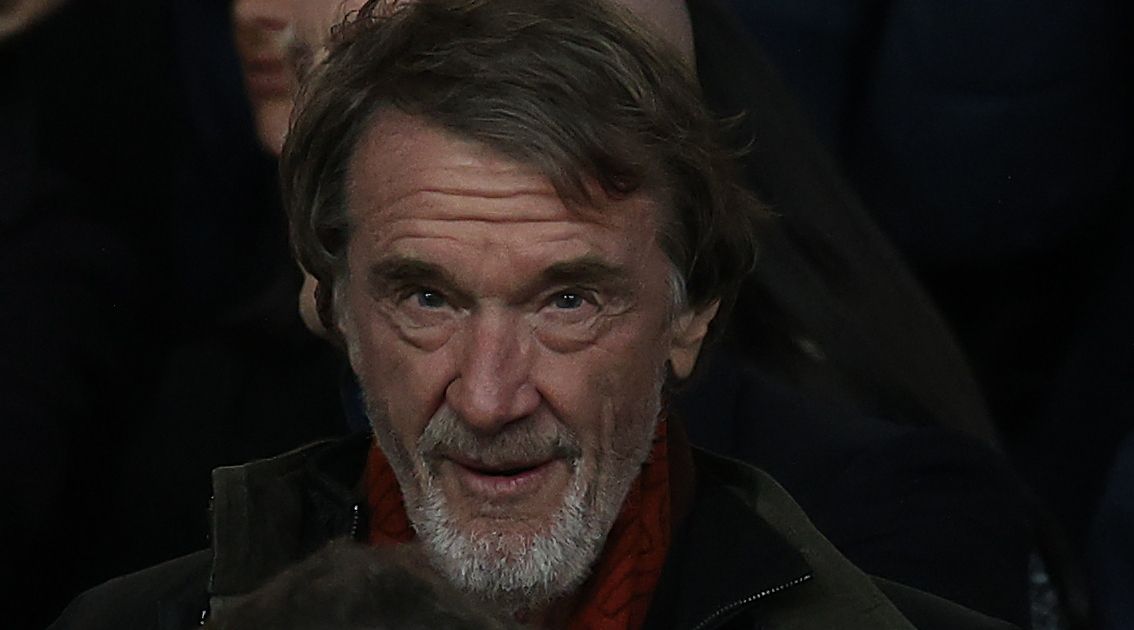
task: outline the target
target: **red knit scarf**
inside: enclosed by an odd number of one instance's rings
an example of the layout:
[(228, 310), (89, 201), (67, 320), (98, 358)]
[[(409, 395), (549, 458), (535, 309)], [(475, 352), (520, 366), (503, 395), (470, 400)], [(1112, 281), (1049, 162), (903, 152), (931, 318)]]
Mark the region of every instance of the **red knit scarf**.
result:
[[(671, 506), (667, 436), (667, 422), (663, 420), (659, 424), (651, 452), (639, 476), (633, 483), (619, 515), (612, 527), (600, 558), (582, 589), (567, 626), (573, 629), (637, 629), (643, 625), (670, 544), (671, 526)], [(411, 542), (415, 535), (407, 517), (397, 480), (381, 450), (375, 445), (369, 453), (362, 482), (370, 510), (369, 541), (377, 546)]]

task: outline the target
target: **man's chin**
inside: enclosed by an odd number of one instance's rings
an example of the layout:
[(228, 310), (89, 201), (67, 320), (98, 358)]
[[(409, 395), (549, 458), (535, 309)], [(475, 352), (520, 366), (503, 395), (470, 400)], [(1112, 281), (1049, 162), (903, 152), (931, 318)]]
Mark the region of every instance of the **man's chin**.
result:
[(598, 547), (584, 544), (584, 539), (560, 540), (546, 527), (538, 528), (532, 524), (507, 523), (507, 528), (491, 529), (491, 520), (479, 519), (469, 530), (458, 533), (439, 546), (435, 541), (425, 542), (427, 554), (436, 568), (454, 586), (473, 597), (509, 613), (542, 608), (571, 593), (584, 582), (597, 555)]
[(549, 602), (569, 592), (584, 580), (601, 547), (606, 530), (587, 518), (585, 491), (569, 474), (567, 481), (548, 497), (511, 496), (504, 502), (498, 497), (486, 502), (480, 497), (462, 494), (461, 483), (436, 478), (432, 489), (412, 511), (411, 517), (423, 548), (433, 563), (454, 585), (476, 597), (505, 608)]
[(528, 550), (534, 540), (552, 538), (556, 535), (555, 521), (560, 515), (561, 509), (541, 510), (526, 510), (521, 513), (506, 504), (483, 503), (478, 504), (465, 498), (456, 502), (446, 502), (447, 520), (453, 534), (458, 536), (472, 545), (486, 549), (495, 549), (499, 552), (497, 559), (501, 561), (512, 559)]

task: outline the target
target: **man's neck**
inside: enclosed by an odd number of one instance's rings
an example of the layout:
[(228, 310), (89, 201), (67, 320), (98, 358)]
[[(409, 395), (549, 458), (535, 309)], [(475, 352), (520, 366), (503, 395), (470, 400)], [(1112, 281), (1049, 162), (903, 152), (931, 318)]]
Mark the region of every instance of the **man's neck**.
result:
[(560, 630), (566, 628), (569, 620), (578, 603), (579, 597), (578, 593), (571, 593), (538, 610), (517, 611), (513, 616), (514, 620), (526, 626), (549, 630)]

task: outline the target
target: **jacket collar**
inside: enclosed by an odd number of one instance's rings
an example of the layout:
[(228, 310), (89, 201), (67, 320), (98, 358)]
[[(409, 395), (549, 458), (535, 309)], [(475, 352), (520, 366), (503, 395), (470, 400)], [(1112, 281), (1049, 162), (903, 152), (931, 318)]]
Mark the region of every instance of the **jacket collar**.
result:
[[(693, 506), (687, 518), (674, 535), (673, 543), (645, 627), (693, 629), (714, 627), (765, 598), (809, 580), (812, 572), (804, 557), (767, 523), (743, 500), (704, 466), (697, 466), (697, 483)], [(705, 463), (714, 456), (694, 448), (694, 462)]]
[(365, 511), (355, 489), (370, 443), (370, 434), (361, 433), (342, 439), (318, 442), (277, 457), (237, 466), (219, 468), (213, 471), (212, 530), (213, 566), (208, 588), (211, 596), (222, 597), (246, 593), (286, 567), (300, 560), (332, 539), (356, 534), (365, 530)]

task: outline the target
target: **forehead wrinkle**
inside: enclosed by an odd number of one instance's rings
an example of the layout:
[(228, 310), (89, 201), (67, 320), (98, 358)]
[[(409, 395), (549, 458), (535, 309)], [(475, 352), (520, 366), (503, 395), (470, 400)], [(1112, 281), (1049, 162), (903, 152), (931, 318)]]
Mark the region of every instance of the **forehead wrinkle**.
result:
[[(424, 198), (405, 198), (402, 202), (372, 210), (357, 204), (352, 205), (352, 222), (356, 228), (376, 241), (388, 243), (397, 240), (418, 238), (429, 239), (444, 239), (459, 243), (463, 240), (474, 239), (488, 245), (501, 234), (500, 229), (520, 231), (534, 230), (528, 239), (531, 245), (570, 241), (578, 236), (580, 226), (588, 224), (604, 230), (617, 229), (619, 217), (614, 213), (568, 207), (560, 203), (554, 210), (548, 208), (547, 203), (534, 200), (528, 205), (521, 200), (502, 202), (501, 206), (485, 205), (484, 200), (467, 204), (450, 202), (448, 195), (430, 193)], [(453, 231), (462, 232), (458, 237)]]
[[(427, 204), (448, 196), (464, 197), (471, 200), (511, 202), (529, 195), (534, 201), (554, 199), (554, 207), (571, 217), (608, 226), (618, 221), (609, 215), (618, 213), (626, 203), (625, 199), (611, 199), (595, 181), (588, 182), (588, 200), (565, 199), (546, 174), (529, 165), (502, 154), (490, 146), (438, 127), (427, 120), (385, 106), (376, 112), (348, 163), (347, 184), (348, 215), (353, 219), (361, 214), (374, 215), (402, 205), (412, 198), (424, 195)], [(490, 206), (475, 209), (483, 219), (495, 222), (510, 220), (512, 213), (525, 214), (523, 205), (510, 205), (505, 209), (495, 210)], [(658, 205), (655, 194), (642, 191), (633, 195)], [(455, 218), (475, 218), (456, 213)]]
[[(483, 196), (492, 198), (527, 192), (553, 194), (555, 190), (543, 174), (521, 163), (502, 155), (487, 145), (439, 127), (420, 117), (407, 114), (390, 107), (382, 107), (372, 115), (368, 127), (362, 134), (347, 164), (347, 184), (350, 197), (361, 191), (370, 193), (387, 204), (391, 204), (417, 192), (437, 192)], [(389, 194), (391, 189), (398, 193)]]
[[(457, 180), (440, 184), (413, 181), (424, 177), (420, 171), (403, 177), (400, 169), (383, 173), (379, 181), (362, 183), (354, 176), (349, 186), (348, 206), (355, 215), (364, 214), (375, 218), (403, 212), (434, 211), (437, 219), (500, 221), (512, 220), (517, 216), (524, 217), (518, 222), (538, 222), (563, 220), (563, 216), (547, 217), (532, 216), (525, 206), (539, 207), (541, 213), (548, 213), (554, 207), (578, 216), (578, 212), (570, 212), (551, 184), (540, 176), (503, 169), (468, 168), (463, 175), (452, 176), (452, 168), (426, 167), (431, 171), (429, 178), (433, 180)], [(500, 202), (500, 207), (494, 206), (491, 202)], [(477, 207), (465, 209), (473, 204)], [(459, 203), (451, 202), (455, 198)]]
[(418, 213), (427, 212), (416, 220), (474, 223), (510, 223), (519, 227), (528, 224), (566, 223), (572, 218), (583, 218), (576, 212), (570, 211), (553, 191), (536, 189), (518, 190), (501, 187), (494, 190), (450, 187), (434, 187), (425, 189), (419, 189), (387, 204), (385, 209), (397, 219), (399, 211), (407, 210)]
[[(570, 222), (548, 218), (518, 220), (512, 217), (501, 217), (488, 219), (478, 214), (474, 215), (439, 218), (395, 217), (396, 218), (368, 216), (358, 226), (358, 232), (365, 235), (378, 247), (386, 248), (416, 241), (441, 241), (456, 247), (503, 247), (519, 251), (535, 250), (543, 246), (576, 243), (590, 247), (596, 246), (590, 238), (581, 237)], [(497, 240), (500, 225), (505, 225), (509, 231), (521, 232), (532, 229), (543, 228), (520, 243), (504, 243)], [(455, 234), (454, 226), (460, 227)]]

